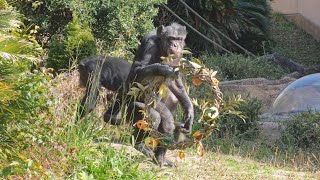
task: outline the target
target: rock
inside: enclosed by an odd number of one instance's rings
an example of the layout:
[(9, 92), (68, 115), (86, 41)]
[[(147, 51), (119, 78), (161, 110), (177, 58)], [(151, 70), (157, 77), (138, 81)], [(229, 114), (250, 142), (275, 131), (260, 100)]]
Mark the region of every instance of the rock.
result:
[(224, 95), (239, 94), (241, 95), (243, 99), (250, 98), (255, 98), (260, 99), (263, 105), (262, 110), (263, 113), (268, 112), (270, 108), (271, 108), (274, 101), (283, 89), (285, 88), (291, 83), (296, 80), (295, 78), (291, 77), (285, 77), (279, 80), (270, 80), (263, 78), (252, 78), (240, 80), (227, 81), (221, 82), (220, 87), (220, 88), (224, 94)]

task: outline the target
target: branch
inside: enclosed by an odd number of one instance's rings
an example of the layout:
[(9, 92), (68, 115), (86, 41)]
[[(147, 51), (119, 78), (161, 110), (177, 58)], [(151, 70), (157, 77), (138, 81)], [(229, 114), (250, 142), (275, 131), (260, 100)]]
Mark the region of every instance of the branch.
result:
[(273, 53), (273, 54), (265, 56), (266, 60), (272, 61), (276, 63), (285, 68), (289, 68), (291, 71), (295, 71), (300, 73), (301, 74), (305, 75), (314, 73), (320, 71), (320, 64), (307, 67), (305, 67), (302, 65), (298, 63), (297, 63), (290, 59), (284, 56), (283, 54), (279, 53)]

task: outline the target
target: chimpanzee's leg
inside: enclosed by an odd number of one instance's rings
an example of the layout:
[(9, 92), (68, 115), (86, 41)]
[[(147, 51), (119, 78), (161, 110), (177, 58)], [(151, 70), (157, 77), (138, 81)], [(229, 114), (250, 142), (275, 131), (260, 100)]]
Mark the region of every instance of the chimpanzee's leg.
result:
[[(150, 157), (154, 158), (154, 153), (149, 147), (145, 146), (144, 140), (149, 134), (147, 133), (143, 130), (136, 127), (134, 127), (133, 137), (134, 137), (135, 148), (147, 156)], [(128, 115), (127, 119), (131, 119), (134, 124), (138, 121), (143, 119), (144, 117), (143, 113), (138, 111), (141, 110), (145, 110), (145, 104), (140, 102), (133, 102), (135, 103), (131, 103), (128, 109)], [(148, 118), (151, 118), (146, 120), (149, 124), (149, 128), (158, 129), (161, 119), (160, 120), (160, 115), (155, 109), (151, 108), (148, 113)]]
[[(172, 135), (174, 132), (175, 127), (174, 120), (173, 116), (171, 112), (164, 103), (160, 102), (157, 103), (156, 111), (159, 112), (161, 119), (161, 121), (159, 125), (158, 131), (164, 134), (167, 134)], [(156, 148), (155, 153), (155, 157), (157, 161), (161, 167), (165, 165), (171, 166), (175, 166), (175, 164), (165, 159), (165, 156), (167, 149), (163, 147), (162, 148), (160, 143)]]

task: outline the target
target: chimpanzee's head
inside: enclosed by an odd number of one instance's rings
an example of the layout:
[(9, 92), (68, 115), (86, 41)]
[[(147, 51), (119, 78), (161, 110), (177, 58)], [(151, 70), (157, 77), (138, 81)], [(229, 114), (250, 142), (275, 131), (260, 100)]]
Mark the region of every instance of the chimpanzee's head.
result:
[(174, 54), (180, 56), (184, 48), (185, 44), (185, 39), (187, 34), (186, 27), (181, 25), (177, 23), (172, 23), (171, 25), (167, 26), (162, 26), (158, 27), (157, 31), (157, 35), (161, 40), (161, 49), (163, 53), (167, 56), (171, 54)]

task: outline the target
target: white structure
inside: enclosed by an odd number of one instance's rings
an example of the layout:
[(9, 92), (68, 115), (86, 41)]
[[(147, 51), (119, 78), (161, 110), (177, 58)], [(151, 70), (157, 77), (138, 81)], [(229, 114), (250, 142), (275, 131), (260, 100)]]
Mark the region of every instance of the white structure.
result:
[(277, 115), (286, 115), (303, 112), (311, 112), (320, 111), (320, 73), (312, 74), (301, 78), (295, 81), (285, 88), (279, 95), (276, 99), (273, 104), (272, 110), (272, 114)]

